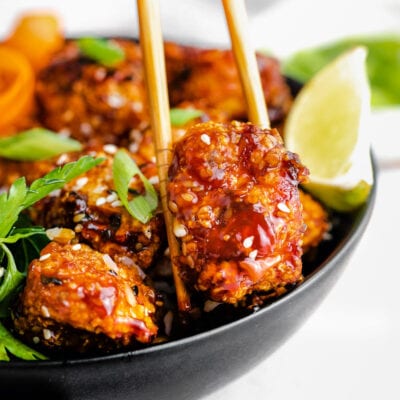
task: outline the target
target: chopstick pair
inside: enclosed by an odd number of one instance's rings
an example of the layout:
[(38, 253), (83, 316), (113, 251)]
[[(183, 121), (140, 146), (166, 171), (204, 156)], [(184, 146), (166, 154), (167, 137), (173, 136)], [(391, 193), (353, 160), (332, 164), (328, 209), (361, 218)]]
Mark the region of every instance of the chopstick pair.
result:
[[(155, 144), (157, 162), (160, 184), (160, 193), (165, 221), (175, 286), (179, 311), (186, 312), (191, 309), (190, 297), (182, 280), (174, 260), (180, 253), (179, 245), (173, 231), (173, 217), (168, 207), (167, 187), (168, 177), (168, 170), (172, 155), (172, 139), (166, 74), (163, 42), (160, 18), (159, 0), (137, 0), (140, 34), (140, 40), (143, 56), (152, 130)], [(222, 0), (233, 49), (243, 89), (247, 103), (249, 119), (251, 122), (264, 128), (269, 128), (270, 124), (262, 88), (260, 76), (254, 51), (250, 45), (247, 16), (244, 0)]]

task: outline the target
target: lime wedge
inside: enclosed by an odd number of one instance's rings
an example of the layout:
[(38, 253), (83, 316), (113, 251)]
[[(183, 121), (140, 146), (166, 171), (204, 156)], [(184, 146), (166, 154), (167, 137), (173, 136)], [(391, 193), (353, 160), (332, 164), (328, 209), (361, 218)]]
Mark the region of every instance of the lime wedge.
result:
[(370, 141), (368, 131), (370, 112), (370, 89), (365, 66), (367, 51), (364, 47), (356, 47), (337, 58), (317, 73), (303, 88), (295, 99), (285, 125), (284, 134), (285, 146), (291, 151), (299, 154), (302, 161), (310, 170), (310, 181), (304, 187), (330, 207), (339, 211), (351, 211), (365, 202), (369, 194), (373, 181), (372, 165), (370, 155)]

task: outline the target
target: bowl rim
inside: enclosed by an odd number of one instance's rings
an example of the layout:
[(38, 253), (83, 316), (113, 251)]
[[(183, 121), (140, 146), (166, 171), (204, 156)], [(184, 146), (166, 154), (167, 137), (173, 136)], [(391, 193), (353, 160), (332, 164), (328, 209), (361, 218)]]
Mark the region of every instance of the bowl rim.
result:
[(355, 213), (354, 222), (349, 230), (346, 234), (323, 262), (319, 265), (307, 276), (303, 282), (278, 299), (269, 304), (258, 311), (218, 327), (186, 337), (155, 345), (135, 350), (124, 351), (113, 354), (89, 357), (80, 357), (72, 359), (42, 360), (29, 361), (21, 360), (13, 360), (10, 362), (0, 362), (0, 370), (10, 369), (29, 369), (29, 367), (40, 368), (61, 368), (67, 366), (82, 366), (96, 363), (128, 360), (132, 361), (138, 356), (143, 356), (157, 352), (167, 351), (172, 349), (218, 335), (234, 327), (238, 327), (282, 305), (291, 301), (318, 281), (325, 272), (335, 267), (335, 260), (341, 257), (358, 239), (360, 234), (364, 232), (370, 220), (376, 199), (378, 171), (376, 161), (371, 150), (371, 159), (374, 179), (368, 199)]

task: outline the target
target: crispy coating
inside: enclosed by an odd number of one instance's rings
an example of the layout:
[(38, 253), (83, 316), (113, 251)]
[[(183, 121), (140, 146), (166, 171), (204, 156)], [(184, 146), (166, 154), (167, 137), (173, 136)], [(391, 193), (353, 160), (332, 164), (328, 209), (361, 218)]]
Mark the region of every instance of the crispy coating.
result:
[(130, 130), (139, 125), (142, 120), (148, 121), (142, 63), (141, 52), (138, 44), (132, 41), (117, 39), (113, 40), (125, 51), (126, 59), (116, 67), (106, 67), (95, 62), (87, 59), (81, 55), (75, 42), (71, 41), (55, 56), (49, 66), (39, 74), (36, 90), (38, 102), (41, 109), (41, 119), (45, 126), (56, 131), (63, 131), (68, 133), (73, 137), (88, 144), (120, 143), (127, 138)]
[[(169, 87), (171, 102), (174, 105), (184, 101), (202, 101), (206, 107), (222, 110), (227, 114), (229, 120), (247, 120), (247, 114), (246, 105), (235, 61), (232, 52), (213, 49), (202, 49), (182, 46), (172, 43), (167, 43), (165, 47), (167, 69), (169, 77)], [(277, 126), (281, 123), (288, 112), (292, 102), (291, 93), (281, 73), (278, 61), (273, 58), (257, 53), (257, 58), (259, 70), (270, 119), (273, 126)]]
[(324, 238), (324, 237), (331, 227), (328, 221), (328, 215), (327, 213), (320, 203), (313, 199), (311, 195), (300, 190), (300, 198), (303, 208), (303, 214), (304, 222), (307, 228), (304, 234), (302, 243), (303, 251), (305, 252), (312, 248), (316, 247)]
[(275, 291), (286, 285), (295, 283), (301, 279), (301, 243), (304, 226), (297, 184), (306, 179), (308, 171), (300, 162), (296, 155), (285, 150), (280, 136), (276, 130), (262, 130), (249, 123), (234, 122), (230, 124), (205, 123), (192, 126), (184, 138), (176, 144), (170, 172), (169, 193), (169, 205), (174, 217), (174, 232), (180, 243), (181, 255), (176, 261), (183, 279), (192, 287), (206, 294), (211, 300), (235, 303), (254, 291)]
[[(189, 127), (198, 123), (211, 121), (218, 122), (228, 122), (227, 115), (223, 110), (208, 108), (203, 101), (192, 102), (186, 101), (173, 108), (185, 110), (196, 110), (202, 112), (201, 115), (188, 121), (182, 125), (172, 125), (171, 128), (172, 138), (174, 142), (177, 141), (184, 136)], [(145, 160), (152, 162), (155, 162), (156, 157), (152, 131), (150, 125), (146, 125), (143, 130), (137, 129), (132, 129), (130, 136), (131, 137), (129, 148), (130, 152), (139, 156)]]
[[(80, 241), (87, 243), (92, 247), (100, 252), (109, 254), (115, 259), (124, 260), (144, 269), (152, 265), (159, 252), (164, 241), (164, 222), (160, 208), (146, 224), (132, 217), (122, 205), (115, 191), (112, 173), (113, 156), (100, 151), (95, 154), (100, 157), (105, 157), (105, 161), (91, 170), (66, 184), (61, 191), (45, 198), (32, 209), (31, 216), (34, 222), (47, 228), (58, 227), (66, 227), (75, 231)], [(135, 159), (145, 176), (154, 183), (158, 180), (156, 167), (154, 163), (142, 163), (141, 158), (137, 157)], [(141, 180), (136, 176), (132, 181), (130, 189), (135, 192), (142, 193), (144, 189)]]
[[(153, 290), (144, 284), (137, 270), (121, 263), (112, 261), (109, 255), (102, 254), (83, 244), (61, 244), (52, 241), (42, 250), (40, 258), (33, 261), (29, 267), (26, 285), (20, 299), (20, 306), (14, 318), (14, 325), (17, 332), (23, 336), (34, 338), (46, 347), (63, 346), (73, 346), (77, 349), (89, 346), (81, 341), (90, 341), (92, 337), (88, 333), (105, 336), (126, 345), (135, 340), (144, 343), (149, 343), (157, 333), (157, 327), (154, 322), (155, 304), (155, 295)], [(64, 334), (72, 328), (87, 331), (80, 341), (76, 336), (73, 341)]]

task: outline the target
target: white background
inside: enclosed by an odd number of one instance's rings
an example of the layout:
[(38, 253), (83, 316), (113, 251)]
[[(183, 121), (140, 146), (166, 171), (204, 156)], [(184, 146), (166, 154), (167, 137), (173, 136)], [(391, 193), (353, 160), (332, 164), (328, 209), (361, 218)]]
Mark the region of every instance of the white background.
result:
[[(375, 113), (372, 132), (373, 146), (381, 168), (376, 206), (368, 229), (343, 276), (321, 306), (308, 321), (287, 343), (261, 364), (238, 380), (209, 396), (204, 400), (229, 400), (257, 399), (280, 400), (351, 400), (400, 399), (399, 373), (400, 369), (400, 263), (399, 259), (400, 247), (400, 117), (397, 108)], [(400, 0), (248, 0), (253, 40), (255, 47), (268, 49), (283, 58), (296, 50), (345, 36), (366, 33), (400, 32)], [(94, 32), (103, 34), (116, 33), (135, 35), (137, 31), (135, 0), (94, 1), (82, 0), (56, 1), (0, 0), (0, 35), (4, 35), (11, 26), (18, 13), (29, 9), (48, 8), (59, 12), (67, 34)], [(160, 0), (162, 7), (163, 27), (167, 39), (210, 45), (228, 46), (229, 42), (219, 0)]]

